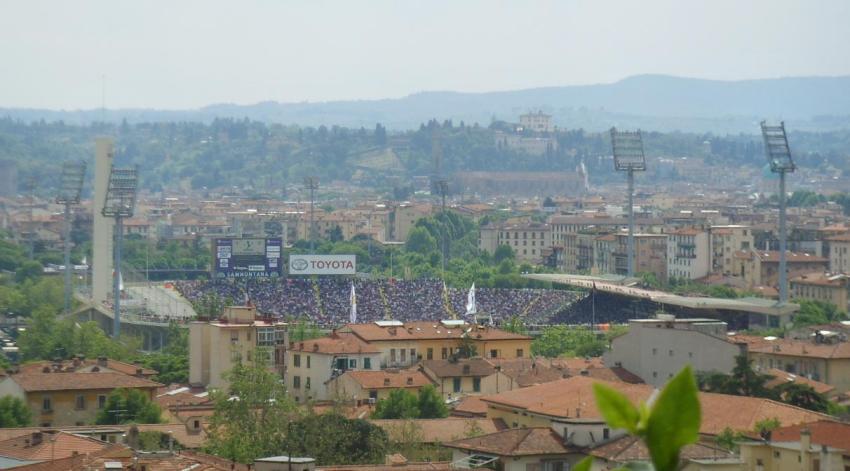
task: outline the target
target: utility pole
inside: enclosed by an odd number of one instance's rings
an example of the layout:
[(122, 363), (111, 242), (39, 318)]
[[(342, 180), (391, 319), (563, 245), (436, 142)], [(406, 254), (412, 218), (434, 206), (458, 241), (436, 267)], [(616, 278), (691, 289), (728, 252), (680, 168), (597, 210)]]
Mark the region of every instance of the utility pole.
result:
[(315, 237), (314, 214), (314, 208), (315, 192), (318, 188), (319, 182), (318, 178), (314, 176), (309, 176), (304, 178), (305, 189), (310, 190), (310, 203), (309, 216), (310, 220), (309, 225), (309, 232), (310, 254), (315, 254)]

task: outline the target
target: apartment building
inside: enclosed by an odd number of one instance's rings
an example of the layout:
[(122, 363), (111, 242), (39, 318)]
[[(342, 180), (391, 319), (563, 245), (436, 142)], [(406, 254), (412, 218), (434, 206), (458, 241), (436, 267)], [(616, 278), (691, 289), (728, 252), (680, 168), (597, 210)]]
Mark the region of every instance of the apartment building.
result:
[[(552, 239), (554, 244), (565, 245), (568, 234), (575, 234), (593, 228), (601, 233), (614, 233), (628, 228), (628, 219), (623, 217), (612, 217), (603, 213), (589, 215), (556, 215), (549, 218), (548, 222), (552, 230)], [(664, 226), (663, 220), (658, 218), (635, 217), (635, 233), (660, 234)]]
[(789, 280), (790, 286), (790, 291), (792, 298), (801, 299), (809, 299), (831, 303), (847, 313), (850, 309), (850, 275), (816, 272), (798, 276)]
[(455, 361), (449, 360), (423, 360), (422, 365), (422, 371), (435, 383), (437, 391), (446, 399), (455, 398), (468, 395), (494, 394), (512, 389), (514, 382), (504, 374), (493, 364), (482, 358), (472, 358)]
[[(745, 287), (751, 289), (760, 286), (778, 287), (780, 253), (776, 251), (761, 251), (751, 250), (746, 252), (737, 252), (735, 256), (737, 268), (734, 274), (742, 279)], [(793, 252), (786, 252), (787, 274), (789, 280), (805, 274), (828, 271), (828, 259), (807, 253)]]
[(850, 343), (843, 341), (836, 335), (825, 335), (821, 334), (816, 336), (811, 340), (798, 340), (777, 338), (750, 345), (748, 349), (750, 358), (755, 366), (761, 369), (775, 368), (790, 373), (798, 375), (833, 386), (839, 394), (850, 390)]
[(324, 401), (334, 399), (333, 393), (341, 391), (338, 384), (329, 385), (330, 381), (350, 371), (369, 371), (381, 369), (381, 350), (351, 334), (334, 332), (327, 337), (291, 343), (286, 353), (286, 383), (289, 394), (297, 401)]
[(543, 260), (544, 255), (552, 246), (552, 235), (550, 225), (542, 223), (527, 223), (525, 224), (494, 224), (481, 227), (479, 235), (479, 248), (493, 254), (499, 245), (506, 245), (511, 247), (518, 262), (539, 263)]
[[(663, 234), (634, 234), (635, 249), (634, 254), (634, 273), (651, 273), (659, 280), (667, 279), (666, 247), (667, 241), (667, 236)], [(625, 276), (628, 272), (628, 234), (620, 232), (616, 236), (616, 245), (612, 254), (613, 260), (613, 273)]]
[(534, 132), (543, 133), (554, 132), (554, 126), (551, 115), (546, 114), (541, 111), (537, 112), (532, 112), (520, 115), (520, 126), (524, 129)]
[(829, 243), (829, 271), (833, 273), (841, 273), (850, 274), (850, 232), (844, 234), (831, 237), (827, 239)]
[(190, 351), (189, 374), (189, 382), (194, 385), (216, 388), (225, 388), (228, 384), (223, 374), (242, 362), (252, 362), (261, 356), (268, 367), (283, 376), (285, 365), (285, 353), (287, 337), (287, 324), (276, 320), (258, 317), (256, 308), (252, 306), (231, 306), (226, 308), (223, 315), (218, 319), (193, 321), (189, 326), (189, 347)]
[(418, 369), (398, 369), (374, 371), (368, 370), (349, 370), (340, 375), (336, 376), (329, 381), (327, 388), (334, 398), (342, 398), (360, 403), (364, 402), (371, 403), (388, 398), (391, 392), (397, 389), (404, 389), (415, 394), (424, 386), (433, 384), (431, 379)]
[(693, 280), (707, 277), (711, 270), (711, 258), (709, 233), (703, 229), (695, 228), (683, 228), (668, 233), (667, 240), (667, 275), (671, 278)]
[(712, 255), (711, 272), (728, 276), (735, 274), (735, 253), (741, 251), (748, 251), (754, 247), (754, 238), (751, 230), (749, 226), (741, 225), (727, 225), (723, 226), (711, 226), (710, 231), (711, 237)]
[(750, 470), (776, 470), (843, 471), (850, 467), (850, 425), (832, 420), (821, 420), (814, 422), (781, 427), (772, 431), (767, 440), (744, 440), (738, 443), (740, 451), (740, 459), (743, 463), (741, 469)]
[(604, 354), (605, 365), (621, 367), (638, 376), (647, 383), (660, 387), (686, 365), (692, 365), (695, 371), (714, 372), (729, 374), (735, 366), (735, 357), (746, 353), (745, 345), (736, 343), (727, 339), (727, 323), (710, 319), (678, 319), (670, 315), (659, 315), (659, 319), (638, 319), (629, 321), (629, 331), (625, 334), (612, 339), (610, 350)]

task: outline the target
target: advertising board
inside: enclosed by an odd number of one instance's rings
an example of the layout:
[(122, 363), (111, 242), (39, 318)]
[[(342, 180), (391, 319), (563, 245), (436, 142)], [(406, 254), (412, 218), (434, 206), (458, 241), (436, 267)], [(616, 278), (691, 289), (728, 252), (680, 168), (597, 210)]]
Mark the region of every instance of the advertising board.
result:
[(216, 239), (214, 243), (214, 253), (215, 263), (213, 273), (215, 278), (243, 278), (266, 277), (278, 277), (282, 275), (282, 240), (278, 238), (263, 239), (259, 238), (252, 239)]
[(356, 255), (299, 255), (291, 254), (289, 258), (289, 275), (354, 275), (356, 272)]

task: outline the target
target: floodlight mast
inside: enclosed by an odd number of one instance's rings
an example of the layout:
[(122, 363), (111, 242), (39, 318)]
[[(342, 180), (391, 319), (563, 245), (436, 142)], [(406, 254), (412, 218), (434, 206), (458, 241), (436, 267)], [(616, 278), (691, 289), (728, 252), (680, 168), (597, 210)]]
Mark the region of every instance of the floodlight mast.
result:
[(121, 277), (120, 273), (123, 236), (123, 219), (133, 217), (138, 180), (138, 168), (111, 168), (106, 197), (102, 211), (103, 216), (115, 218), (113, 257), (114, 255), (113, 282), (113, 337), (118, 338), (120, 334), (120, 293)]
[(634, 171), (646, 171), (646, 165), (641, 134), (639, 130), (633, 132), (619, 131), (613, 126), (610, 131), (615, 170), (627, 172), (628, 190), (628, 228), (627, 251), (627, 277), (634, 277)]
[(443, 278), (445, 278), (446, 261), (448, 256), (448, 240), (445, 228), (445, 225), (448, 223), (446, 219), (446, 198), (448, 191), (448, 181), (442, 178), (436, 181), (436, 182), (441, 198), (441, 218), (443, 219), (443, 223), (441, 231), (441, 248), (442, 258), (441, 256), (442, 266), (441, 264)]
[(70, 260), (71, 242), (71, 206), (79, 204), (81, 193), (86, 171), (86, 164), (83, 160), (78, 162), (68, 161), (63, 163), (60, 192), (56, 199), (56, 203), (64, 205), (63, 230), (64, 274), (64, 310), (66, 314), (71, 312), (72, 284), (72, 268)]
[(319, 179), (314, 176), (309, 176), (304, 178), (304, 187), (310, 191), (310, 206), (309, 215), (310, 219), (309, 228), (309, 240), (310, 254), (314, 254), (315, 238), (314, 213), (314, 192), (318, 189), (319, 183)]
[(788, 143), (784, 122), (771, 126), (762, 120), (761, 127), (764, 143), (765, 153), (770, 165), (771, 171), (778, 174), (780, 178), (778, 199), (779, 203), (779, 300), (780, 304), (786, 303), (788, 299), (787, 272), (787, 258), (786, 253), (787, 247), (786, 212), (786, 174), (795, 171), (796, 167), (793, 161)]

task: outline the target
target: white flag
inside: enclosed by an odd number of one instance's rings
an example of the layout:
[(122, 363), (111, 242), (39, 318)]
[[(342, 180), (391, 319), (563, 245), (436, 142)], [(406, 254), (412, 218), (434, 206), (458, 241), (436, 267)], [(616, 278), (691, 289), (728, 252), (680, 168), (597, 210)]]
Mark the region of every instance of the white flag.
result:
[(351, 284), (350, 299), (350, 323), (357, 323), (357, 309), (356, 298), (355, 287), (353, 283)]
[(469, 317), (469, 315), (474, 315), (477, 313), (477, 309), (475, 295), (475, 287), (474, 283), (473, 283), (468, 293), (468, 298), (466, 308), (466, 313)]

